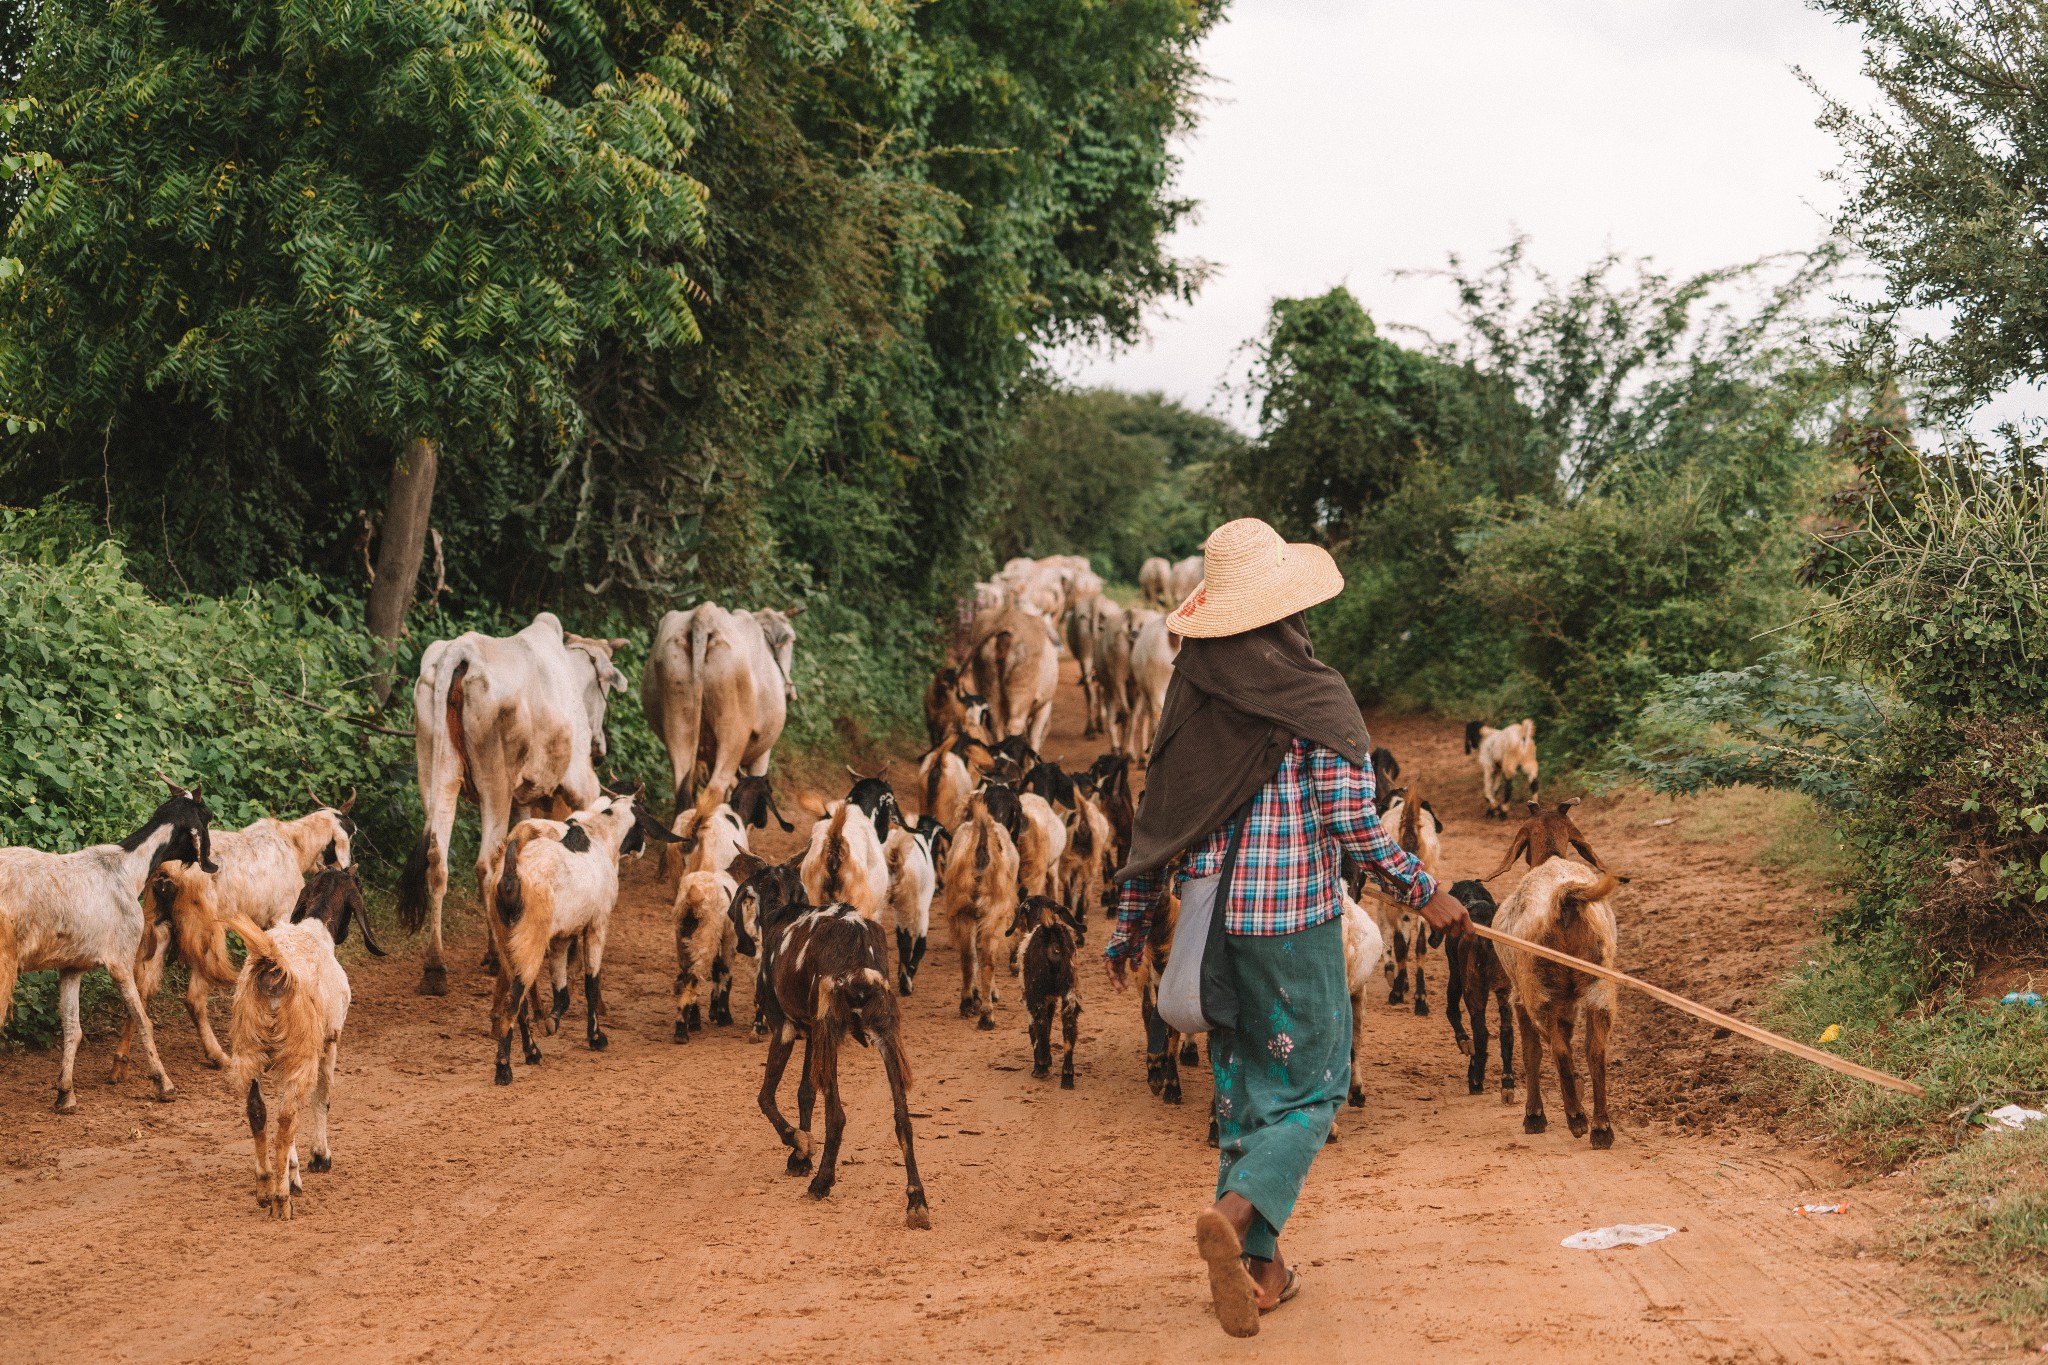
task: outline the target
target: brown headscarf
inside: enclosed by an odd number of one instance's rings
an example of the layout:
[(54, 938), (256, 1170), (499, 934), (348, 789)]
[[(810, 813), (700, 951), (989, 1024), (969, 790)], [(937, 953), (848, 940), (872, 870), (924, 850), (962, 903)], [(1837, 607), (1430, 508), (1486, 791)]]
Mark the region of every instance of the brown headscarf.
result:
[(1340, 673), (1315, 658), (1302, 614), (1235, 636), (1185, 639), (1176, 660), (1148, 767), (1143, 801), (1136, 814), (1129, 863), (1114, 875), (1117, 882), (1155, 871), (1224, 824), (1245, 800), (1273, 777), (1294, 738), (1305, 738), (1362, 765), (1368, 761), (1371, 740), (1358, 706)]

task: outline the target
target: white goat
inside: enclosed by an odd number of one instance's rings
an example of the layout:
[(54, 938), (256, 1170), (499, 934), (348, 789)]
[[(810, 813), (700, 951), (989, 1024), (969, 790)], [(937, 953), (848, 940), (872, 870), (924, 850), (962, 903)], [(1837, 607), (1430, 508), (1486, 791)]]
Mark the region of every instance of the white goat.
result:
[(1529, 780), (1529, 799), (1536, 800), (1540, 784), (1533, 718), (1525, 720), (1498, 730), (1479, 721), (1469, 721), (1466, 728), (1465, 749), (1467, 753), (1478, 752), (1487, 817), (1508, 819), (1507, 805), (1512, 796), (1513, 778), (1518, 771)]
[(1385, 950), (1383, 935), (1373, 915), (1347, 893), (1343, 893), (1343, 935), (1347, 986), (1352, 1008), (1352, 1039), (1348, 1104), (1360, 1107), (1365, 1101), (1363, 1084), (1366, 990), (1376, 975)]
[(384, 955), (372, 937), (359, 888), (351, 873), (333, 868), (319, 873), (295, 898), (288, 922), (266, 928), (239, 914), (228, 915), (227, 923), (249, 947), (231, 1007), (230, 1036), (234, 1049), (230, 1070), (233, 1092), (243, 1097), (255, 1151), (258, 1203), (280, 1219), (293, 1218), (293, 1196), (302, 1191), (295, 1134), (302, 1109), (312, 1105), (309, 1172), (326, 1172), (333, 1168), (328, 1122), (340, 1038), (352, 997), (348, 977), (337, 960), (336, 946), (346, 938), (350, 918), (358, 919), (371, 952)]
[(145, 916), (138, 898), (151, 874), (166, 860), (194, 861), (208, 871), (217, 870), (209, 850), (210, 815), (196, 787), (189, 792), (170, 783), (173, 793), (141, 828), (117, 844), (103, 844), (60, 855), (23, 847), (0, 848), (0, 1025), (8, 1018), (17, 976), (22, 971), (57, 970), (63, 1047), (55, 1110), (61, 1114), (75, 1111), (74, 1066), (82, 1031), (79, 1015), (80, 987), (85, 971), (104, 966), (119, 990), (141, 1038), (143, 1053), (162, 1101), (176, 1093), (155, 1047), (153, 1031), (134, 975), (145, 933)]
[(700, 999), (708, 982), (709, 1015), (713, 1024), (731, 1024), (730, 995), (737, 956), (737, 929), (727, 912), (738, 889), (736, 879), (723, 868), (686, 871), (680, 881), (674, 903), (677, 954), (675, 1043), (686, 1043), (692, 1030), (702, 1031), (704, 1022)]
[[(1368, 880), (1362, 885), (1360, 899), (1377, 924), (1384, 944), (1383, 970), (1390, 987), (1386, 1002), (1397, 1005), (1406, 1001), (1409, 982), (1408, 956), (1414, 955), (1414, 1013), (1422, 1017), (1428, 1013), (1423, 959), (1428, 949), (1427, 923), (1416, 913), (1399, 904)], [(1441, 826), (1434, 813), (1410, 792), (1393, 795), (1385, 805), (1381, 820), (1403, 849), (1416, 856), (1424, 870), (1441, 881)]]
[(884, 847), (889, 876), (889, 900), (896, 941), (899, 994), (907, 997), (913, 993), (914, 979), (927, 948), (931, 906), (937, 886), (938, 845), (948, 837), (936, 818), (922, 815), (911, 829), (893, 829)]

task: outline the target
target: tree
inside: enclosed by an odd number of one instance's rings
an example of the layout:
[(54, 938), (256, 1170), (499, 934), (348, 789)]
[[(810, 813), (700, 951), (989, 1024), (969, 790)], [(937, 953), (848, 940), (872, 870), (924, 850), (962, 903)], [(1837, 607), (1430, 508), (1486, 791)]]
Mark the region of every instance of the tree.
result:
[(1912, 340), (1901, 359), (1906, 370), (1926, 385), (1934, 411), (1959, 416), (2014, 382), (2048, 375), (2048, 248), (2038, 228), (2048, 204), (2048, 8), (2039, 0), (1812, 0), (1817, 10), (1864, 29), (1864, 72), (1878, 88), (1881, 105), (1866, 113), (1830, 97), (1820, 123), (1840, 139), (1850, 159), (1850, 191), (1839, 220), (1840, 230), (1885, 268), (1888, 298), (1869, 313), (1871, 344), (1886, 361), (1898, 315), (1909, 310), (1939, 309), (1947, 330)]
[[(585, 425), (575, 386), (578, 360), (609, 335), (655, 350), (696, 339), (688, 278), (665, 254), (700, 235), (703, 191), (679, 167), (694, 126), (683, 94), (651, 73), (598, 85), (574, 108), (551, 96), (539, 25), (527, 11), (491, 0), (400, 0), (361, 6), (243, 0), (201, 5), (162, 0), (49, 0), (20, 90), (40, 101), (21, 139), (57, 158), (29, 193), (13, 228), (26, 273), (0, 304), (8, 341), (0, 386), (48, 417), (58, 467), (98, 480), (110, 522), (118, 485), (200, 502), (231, 520), (305, 516), (305, 505), (263, 506), (284, 475), (318, 499), (390, 471), (390, 506), (372, 629), (395, 640), (420, 558), (437, 465), (469, 481), (495, 453), (531, 431), (553, 452), (573, 447)], [(163, 482), (164, 458), (188, 487)]]

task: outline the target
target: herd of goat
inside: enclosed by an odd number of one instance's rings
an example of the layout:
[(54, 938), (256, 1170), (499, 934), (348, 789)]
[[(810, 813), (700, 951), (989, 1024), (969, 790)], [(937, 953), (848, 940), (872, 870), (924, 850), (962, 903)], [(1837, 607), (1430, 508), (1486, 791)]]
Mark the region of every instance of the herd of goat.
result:
[[(912, 1079), (897, 998), (912, 994), (934, 920), (950, 936), (960, 963), (959, 1015), (990, 1031), (1011, 976), (1028, 1019), (1034, 1074), (1074, 1087), (1082, 946), (1132, 838), (1134, 787), (1177, 650), (1163, 613), (1201, 581), (1201, 560), (1146, 563), (1143, 607), (1122, 609), (1081, 559), (1014, 560), (962, 610), (953, 656), (923, 697), (931, 747), (919, 759), (914, 819), (885, 778), (857, 774), (843, 798), (799, 797), (814, 821), (801, 853), (775, 864), (751, 846), (750, 831), (795, 829), (778, 807), (767, 770), (794, 695), (792, 611), (728, 612), (710, 603), (663, 618), (641, 681), (642, 709), (672, 757), (676, 816), (667, 826), (650, 816), (643, 794), (601, 783), (608, 695), (628, 687), (612, 656), (623, 642), (574, 636), (546, 612), (513, 637), (462, 636), (427, 648), (415, 690), (415, 745), (425, 828), (400, 877), (397, 911), (407, 929), (430, 928), (420, 991), (445, 993), (441, 916), (456, 803), (469, 800), (482, 815), (476, 878), (488, 931), (496, 1082), (510, 1084), (512, 1033), (530, 1065), (571, 1004), (571, 965), (582, 971), (587, 1046), (605, 1049), (602, 974), (622, 855), (660, 845), (662, 883), (674, 883), (674, 1042), (733, 1020), (731, 993), (743, 956), (754, 959), (754, 1031), (769, 1041), (759, 1104), (815, 1198), (832, 1189), (844, 1125), (837, 1060), (848, 1037), (882, 1055), (906, 1172), (908, 1225), (929, 1227), (906, 1097)], [(175, 1093), (155, 1046), (147, 1005), (174, 957), (188, 969), (187, 1004), (209, 1063), (228, 1072), (255, 1141), (259, 1204), (286, 1219), (300, 1190), (299, 1122), (310, 1123), (308, 1172), (331, 1168), (327, 1115), (351, 990), (334, 952), (354, 920), (378, 956), (353, 867), (349, 800), (236, 831), (215, 830), (201, 793), (172, 784), (169, 798), (127, 840), (66, 853), (0, 848), (0, 1005), (9, 1004), (18, 971), (57, 970), (63, 1041), (56, 1110), (73, 1111), (81, 975), (107, 969), (129, 1012), (113, 1070), (122, 1079), (136, 1040), (162, 1099)], [(1611, 1145), (1604, 1053), (1614, 1005), (1612, 986), (1472, 937), (1444, 943), (1358, 872), (1344, 899), (1344, 939), (1355, 1029), (1349, 1103), (1363, 1105), (1368, 990), (1383, 979), (1394, 1002), (1427, 1012), (1424, 955), (1442, 946), (1448, 965), (1446, 1009), (1475, 1094), (1484, 1089), (1491, 1035), (1498, 1031), (1502, 1099), (1512, 1101), (1516, 1034), (1523, 1045), (1526, 1132), (1544, 1128), (1540, 1056), (1551, 1049), (1572, 1133)], [(1530, 810), (1494, 877), (1525, 857), (1532, 871), (1499, 907), (1479, 880), (1451, 888), (1478, 920), (1611, 967), (1616, 957), (1611, 877), (1561, 805), (1539, 808), (1533, 721), (1497, 729), (1473, 722), (1465, 745), (1480, 763), (1488, 816), (1505, 816), (1512, 778), (1527, 779)], [(1199, 1055), (1154, 1009), (1179, 907), (1170, 888), (1157, 907), (1137, 975), (1151, 1091), (1178, 1104), (1180, 1067)], [(1062, 647), (1079, 662), (1090, 732), (1107, 736), (1110, 750), (1079, 772), (1041, 756)], [(1385, 748), (1373, 752), (1381, 817), (1400, 844), (1437, 873), (1442, 825)], [(778, 1106), (779, 1085), (798, 1041), (805, 1046), (794, 1125)], [(1592, 1095), (1589, 1126), (1570, 1050), (1583, 1018)], [(212, 1033), (208, 995), (233, 986), (228, 1048)], [(823, 1096), (826, 1133), (814, 1161), (812, 1110)], [(248, 948), (239, 968), (229, 954), (230, 931)]]

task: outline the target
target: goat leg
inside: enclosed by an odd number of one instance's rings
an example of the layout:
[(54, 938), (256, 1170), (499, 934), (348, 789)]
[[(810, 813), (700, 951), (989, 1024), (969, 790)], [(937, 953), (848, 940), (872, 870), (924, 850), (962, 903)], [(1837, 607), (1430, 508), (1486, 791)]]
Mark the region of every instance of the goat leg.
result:
[(245, 1110), (252, 1138), (257, 1171), (256, 1199), (260, 1207), (268, 1209), (271, 1202), (271, 1183), (270, 1150), (268, 1139), (268, 1115), (258, 1081), (252, 1078), (249, 1082)]
[(1545, 1041), (1552, 1053), (1560, 1084), (1561, 1100), (1566, 1112), (1569, 1132), (1575, 1137), (1584, 1137), (1588, 1130), (1588, 1123), (1579, 1091), (1578, 1080), (1572, 1050), (1573, 1018), (1568, 1006), (1545, 1019)]
[(839, 1084), (839, 1030), (831, 1018), (821, 1018), (813, 1028), (806, 1059), (806, 1081), (810, 1089), (823, 1092), (825, 1112), (825, 1140), (817, 1171), (806, 1189), (812, 1199), (823, 1199), (829, 1194), (836, 1180), (836, 1164), (845, 1126), (845, 1114)]
[(599, 974), (585, 973), (584, 984), (587, 1020), (587, 1040), (589, 1048), (594, 1051), (604, 1051), (608, 1046), (608, 1037), (599, 1025), (602, 1009), (600, 979)]
[(1527, 1075), (1523, 1129), (1526, 1134), (1544, 1133), (1547, 1125), (1541, 1085), (1542, 1035), (1526, 1007), (1517, 999), (1515, 1006), (1517, 1024), (1521, 1039), (1524, 1065)]
[(819, 1023), (805, 1036), (797, 1096), (798, 1110), (798, 1126), (803, 1139), (801, 1167), (793, 1155), (789, 1168), (789, 1174), (805, 1174), (811, 1170), (811, 1154), (813, 1146), (811, 1134), (816, 1097), (813, 1067), (816, 1033), (826, 1025)]
[(1049, 997), (1031, 1001), (1029, 1030), (1033, 1056), (1032, 1077), (1042, 1079), (1049, 1075), (1051, 1066), (1051, 1032), (1054, 1001)]
[(296, 1183), (292, 1171), (292, 1153), (295, 1137), (296, 1115), (287, 1095), (280, 1094), (273, 1135), (275, 1154), (271, 1172), (272, 1178), (270, 1212), (273, 1218), (290, 1220), (294, 1217), (293, 1198)]
[(1469, 1057), (1473, 1051), (1473, 1040), (1469, 1038), (1461, 1016), (1461, 1006), (1465, 998), (1464, 967), (1467, 951), (1460, 949), (1455, 943), (1446, 947), (1447, 975), (1445, 1010), (1460, 1052)]
[(1162, 1084), (1159, 1097), (1166, 1103), (1177, 1105), (1182, 1103), (1182, 1089), (1179, 1074), (1179, 1058), (1182, 1042), (1182, 1035), (1169, 1028), (1167, 1032), (1167, 1042), (1162, 1061)]
[(143, 1056), (156, 1086), (159, 1101), (168, 1102), (173, 1099), (176, 1089), (169, 1077), (156, 1048), (152, 1024), (148, 1017), (146, 1006), (139, 992), (131, 964), (117, 961), (107, 964), (107, 968), (125, 1003), (138, 1032)]
[(1612, 1010), (1600, 1006), (1587, 1009), (1587, 1042), (1588, 1062), (1593, 1098), (1593, 1107), (1590, 1146), (1598, 1151), (1611, 1148), (1614, 1138), (1607, 1102), (1607, 1042), (1612, 1023)]
[(1391, 936), (1393, 948), (1393, 960), (1396, 966), (1396, 972), (1388, 997), (1389, 1005), (1400, 1004), (1406, 1001), (1409, 981), (1407, 964), (1409, 946), (1406, 935), (1396, 927)]
[(786, 1168), (788, 1175), (806, 1174), (810, 1168), (810, 1139), (808, 1133), (793, 1128), (779, 1109), (777, 1091), (794, 1049), (794, 1033), (786, 1027), (771, 1036), (764, 1066), (764, 1080), (756, 1101), (762, 1112), (769, 1119), (779, 1138), (791, 1151)]
[(909, 1075), (898, 1022), (887, 1027), (877, 1039), (891, 1091), (895, 1133), (906, 1171), (907, 1197), (906, 1226), (927, 1231), (931, 1227), (928, 1203), (915, 1160), (913, 1132), (907, 1098)]
[(514, 990), (515, 1012), (520, 1036), (523, 1061), (528, 1065), (537, 1065), (541, 1059), (540, 1050), (532, 1035), (531, 1020), (536, 1009), (534, 993), (538, 983), (529, 986), (522, 976), (507, 972), (516, 976)]
[(1501, 1091), (1503, 1104), (1512, 1104), (1515, 1085), (1514, 1064), (1514, 1032), (1511, 1026), (1509, 995), (1504, 987), (1496, 992), (1499, 1026), (1498, 1032), (1501, 1056)]
[[(1483, 1093), (1485, 1086), (1485, 1074), (1490, 1042), (1486, 1012), (1488, 1001), (1482, 992), (1475, 1001), (1468, 998), (1463, 1004), (1471, 1017), (1471, 1039), (1466, 1043), (1461, 1034), (1460, 1040), (1470, 1057), (1468, 1065), (1468, 1093), (1475, 1095)], [(1457, 972), (1458, 955), (1454, 953), (1451, 957), (1451, 968), (1454, 980)], [(1454, 1005), (1449, 1007), (1454, 1026), (1458, 1021), (1458, 1008)], [(1504, 1054), (1507, 1047), (1507, 1039), (1504, 1034), (1502, 1041)]]
[(60, 972), (59, 985), (59, 1006), (63, 1047), (58, 1084), (58, 1093), (54, 1108), (58, 1114), (74, 1112), (77, 1107), (74, 1085), (74, 1072), (77, 1051), (82, 1035), (79, 1013), (79, 993), (83, 973), (77, 969)]
[(492, 1022), (496, 1045), (494, 1080), (497, 1085), (509, 1085), (512, 1081), (510, 1058), (512, 1019), (523, 997), (523, 986), (506, 975), (501, 975), (495, 984), (492, 1014)]
[(324, 1173), (333, 1170), (328, 1125), (333, 1080), (338, 1059), (338, 1039), (329, 1039), (323, 1045), (313, 1102), (313, 1109), (310, 1159), (306, 1168), (309, 1173)]
[[(1364, 1107), (1365, 1093), (1363, 1083), (1365, 1024), (1363, 991), (1352, 996), (1350, 1061), (1349, 1065), (1350, 1081), (1346, 1102), (1352, 1107)], [(1212, 1062), (1214, 1044), (1211, 1040)]]
[(734, 1023), (730, 1002), (733, 980), (733, 974), (729, 965), (723, 958), (715, 958), (711, 964), (712, 981), (709, 1012), (711, 1024), (729, 1026)]
[(1077, 1039), (1078, 1017), (1082, 1009), (1077, 997), (1070, 993), (1064, 1000), (1061, 1012), (1063, 1040), (1063, 1058), (1060, 1084), (1063, 1089), (1074, 1089), (1074, 1053)]
[(217, 1070), (226, 1069), (229, 1059), (210, 1025), (208, 998), (213, 983), (195, 969), (188, 980), (187, 1006), (210, 1066)]

